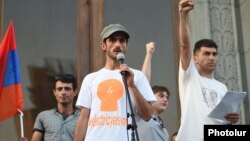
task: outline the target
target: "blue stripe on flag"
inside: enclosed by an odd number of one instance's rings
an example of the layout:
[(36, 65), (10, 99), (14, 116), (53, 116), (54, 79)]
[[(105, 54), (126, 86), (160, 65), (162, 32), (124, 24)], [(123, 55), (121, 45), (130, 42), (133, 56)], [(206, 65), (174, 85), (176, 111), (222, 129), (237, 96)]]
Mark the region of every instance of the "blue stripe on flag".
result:
[(21, 82), (20, 75), (20, 73), (18, 61), (18, 55), (16, 50), (11, 50), (13, 51), (9, 51), (8, 56), (6, 67), (6, 69), (5, 73), (3, 86), (6, 87), (8, 86), (17, 84)]

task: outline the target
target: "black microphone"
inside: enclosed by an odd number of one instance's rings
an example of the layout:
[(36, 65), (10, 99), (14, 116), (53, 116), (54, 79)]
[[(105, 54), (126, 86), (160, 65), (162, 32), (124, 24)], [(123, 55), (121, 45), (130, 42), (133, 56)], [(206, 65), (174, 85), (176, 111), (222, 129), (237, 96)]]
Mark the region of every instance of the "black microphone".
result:
[(116, 57), (120, 64), (124, 64), (125, 56), (122, 52), (119, 52)]
[[(120, 52), (119, 52), (116, 57), (120, 64), (120, 65), (123, 64), (124, 64), (125, 57), (124, 53)], [(127, 76), (127, 72), (123, 71), (121, 73), (125, 78)]]

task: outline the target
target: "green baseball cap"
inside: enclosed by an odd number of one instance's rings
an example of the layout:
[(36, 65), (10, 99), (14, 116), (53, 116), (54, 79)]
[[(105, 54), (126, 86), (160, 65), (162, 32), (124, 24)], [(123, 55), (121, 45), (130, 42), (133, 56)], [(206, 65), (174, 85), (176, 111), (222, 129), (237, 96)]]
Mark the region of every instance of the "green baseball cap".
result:
[(102, 41), (107, 38), (114, 33), (120, 31), (120, 32), (124, 32), (128, 40), (130, 36), (126, 28), (119, 24), (111, 24), (107, 26), (106, 26), (101, 33), (101, 37)]

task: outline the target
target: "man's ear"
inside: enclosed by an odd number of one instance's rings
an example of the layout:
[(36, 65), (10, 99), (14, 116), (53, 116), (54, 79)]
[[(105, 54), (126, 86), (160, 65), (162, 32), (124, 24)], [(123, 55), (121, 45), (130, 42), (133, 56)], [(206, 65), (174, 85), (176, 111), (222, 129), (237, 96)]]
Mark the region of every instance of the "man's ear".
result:
[(197, 62), (198, 60), (197, 61), (198, 56), (196, 55), (194, 55), (193, 58), (195, 64), (199, 63)]
[(105, 52), (106, 50), (106, 46), (105, 42), (100, 42), (100, 46), (103, 51)]
[(77, 89), (75, 90), (74, 91), (74, 97), (78, 95), (79, 90)]
[(53, 89), (53, 93), (56, 98), (56, 91), (57, 90)]

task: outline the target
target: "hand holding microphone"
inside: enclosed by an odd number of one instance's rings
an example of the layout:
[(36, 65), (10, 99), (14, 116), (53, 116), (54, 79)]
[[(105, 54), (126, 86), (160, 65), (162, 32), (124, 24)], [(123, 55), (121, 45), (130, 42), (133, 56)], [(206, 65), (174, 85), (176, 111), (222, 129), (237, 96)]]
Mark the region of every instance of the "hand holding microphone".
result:
[(124, 63), (125, 61), (125, 55), (121, 52), (117, 54), (117, 60), (119, 61), (120, 65), (120, 69), (121, 75), (127, 79), (127, 82), (128, 86), (132, 86), (134, 83), (133, 78), (134, 80), (134, 76), (133, 72), (129, 69), (128, 65)]

